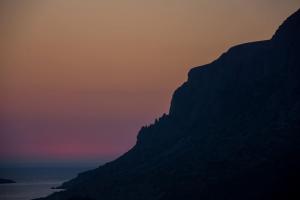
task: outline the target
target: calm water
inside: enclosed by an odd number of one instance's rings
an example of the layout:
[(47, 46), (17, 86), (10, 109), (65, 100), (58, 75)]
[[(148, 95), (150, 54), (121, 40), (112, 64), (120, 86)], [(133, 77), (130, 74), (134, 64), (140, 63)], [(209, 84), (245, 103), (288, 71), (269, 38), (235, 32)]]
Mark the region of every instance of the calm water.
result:
[(78, 173), (93, 168), (89, 166), (71, 167), (59, 167), (12, 167), (8, 168), (0, 167), (0, 178), (7, 178), (15, 180), (18, 183), (12, 184), (0, 184), (0, 200), (28, 200), (49, 195), (57, 190), (50, 189), (51, 187), (55, 187), (60, 185), (63, 182), (70, 179), (75, 177)]

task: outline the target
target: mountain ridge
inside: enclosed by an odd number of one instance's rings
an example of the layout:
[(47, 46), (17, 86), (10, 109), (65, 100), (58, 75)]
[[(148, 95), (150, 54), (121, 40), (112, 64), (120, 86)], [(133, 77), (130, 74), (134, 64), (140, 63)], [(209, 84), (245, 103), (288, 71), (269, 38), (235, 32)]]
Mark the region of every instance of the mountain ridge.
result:
[(154, 200), (181, 199), (278, 199), (291, 197), (296, 194), (295, 180), (299, 180), (300, 156), (300, 83), (299, 79), (300, 71), (300, 9), (283, 22), (270, 40), (260, 41), (238, 45), (231, 48), (217, 59), (209, 64), (191, 69), (188, 74), (188, 79), (174, 92), (169, 110), (169, 114), (165, 114), (152, 125), (141, 128), (138, 134), (136, 145), (121, 157), (94, 170), (82, 173), (76, 178), (61, 185), (66, 191), (56, 193), (46, 198), (50, 200), (87, 199), (132, 199)]

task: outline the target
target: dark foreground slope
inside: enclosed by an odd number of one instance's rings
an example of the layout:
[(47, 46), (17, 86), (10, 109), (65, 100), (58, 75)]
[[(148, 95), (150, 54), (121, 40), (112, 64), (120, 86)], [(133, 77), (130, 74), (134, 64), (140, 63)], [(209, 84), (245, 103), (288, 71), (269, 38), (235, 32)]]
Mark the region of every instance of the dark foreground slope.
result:
[(89, 199), (110, 200), (139, 200), (214, 199), (246, 200), (261, 199), (292, 199), (291, 195), (298, 195), (295, 199), (300, 199), (299, 193), (297, 191), (300, 179), (300, 36), (300, 10), (287, 19), (280, 27), (271, 40), (244, 44), (231, 48), (218, 59), (210, 64), (192, 69), (189, 73), (187, 81), (174, 92), (169, 114), (163, 116), (154, 124), (141, 129), (138, 135), (136, 145), (128, 152), (116, 160), (94, 170), (82, 173), (76, 178), (63, 184), (66, 191), (51, 195), (47, 200)]

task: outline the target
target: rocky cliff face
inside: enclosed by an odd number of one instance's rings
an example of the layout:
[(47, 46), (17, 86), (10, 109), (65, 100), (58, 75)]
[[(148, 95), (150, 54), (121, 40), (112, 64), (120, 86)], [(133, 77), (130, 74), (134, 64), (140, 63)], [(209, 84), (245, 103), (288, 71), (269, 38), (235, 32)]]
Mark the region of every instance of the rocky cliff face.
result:
[(285, 21), (270, 40), (244, 44), (233, 47), (213, 62), (204, 66), (194, 68), (189, 72), (187, 81), (175, 91), (172, 100), (169, 114), (163, 116), (153, 124), (140, 130), (135, 146), (121, 157), (94, 170), (82, 173), (76, 178), (63, 184), (66, 191), (51, 195), (47, 199), (51, 200), (84, 199), (122, 200), (127, 199), (133, 200), (204, 199), (289, 199), (293, 195), (300, 195), (297, 191), (297, 182), (300, 177), (300, 70), (300, 9)]

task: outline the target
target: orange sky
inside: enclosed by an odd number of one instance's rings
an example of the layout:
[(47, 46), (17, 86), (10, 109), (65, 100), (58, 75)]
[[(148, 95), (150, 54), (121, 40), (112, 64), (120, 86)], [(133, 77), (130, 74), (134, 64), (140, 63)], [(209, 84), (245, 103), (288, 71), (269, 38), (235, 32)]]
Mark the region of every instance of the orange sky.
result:
[(270, 38), (281, 22), (300, 7), (300, 0), (238, 0), (219, 1), (215, 0), (154, 0), (148, 1), (134, 0), (112, 1), (76, 0), (55, 0), (29, 1), (10, 1), (0, 3), (1, 43), (1, 91), (0, 158), (4, 160), (79, 159), (90, 159), (111, 158), (129, 149), (135, 142), (136, 135), (140, 127), (151, 122), (163, 113), (168, 111), (171, 94), (186, 78), (189, 68), (210, 62), (231, 46), (240, 43)]

